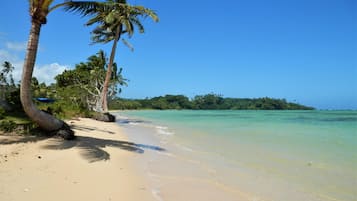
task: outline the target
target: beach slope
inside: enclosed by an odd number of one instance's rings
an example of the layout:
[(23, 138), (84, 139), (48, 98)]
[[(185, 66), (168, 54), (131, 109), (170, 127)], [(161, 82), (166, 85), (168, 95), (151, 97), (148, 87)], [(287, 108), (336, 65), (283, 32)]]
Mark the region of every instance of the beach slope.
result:
[(94, 120), (82, 119), (72, 120), (68, 122), (76, 133), (77, 139), (73, 141), (64, 141), (60, 139), (50, 138), (43, 138), (12, 136), (0, 136), (0, 200), (13, 201), (28, 200), (45, 201), (49, 200), (56, 201), (69, 201), (88, 200), (95, 201), (118, 200), (124, 200), (128, 201), (135, 200), (147, 201), (155, 200), (150, 190), (148, 183), (140, 172), (134, 170), (131, 159), (135, 156), (144, 152), (143, 148), (136, 144), (128, 141), (118, 125), (114, 123), (99, 122)]

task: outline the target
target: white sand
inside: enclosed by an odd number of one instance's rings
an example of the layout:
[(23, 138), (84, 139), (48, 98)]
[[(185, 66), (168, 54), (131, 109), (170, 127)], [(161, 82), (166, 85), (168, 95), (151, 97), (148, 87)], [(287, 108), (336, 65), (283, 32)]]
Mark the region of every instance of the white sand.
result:
[(21, 201), (25, 200), (42, 201), (105, 201), (109, 200), (138, 201), (155, 200), (148, 184), (143, 175), (134, 168), (131, 160), (134, 156), (142, 153), (143, 149), (136, 145), (128, 142), (126, 137), (117, 124), (100, 122), (89, 119), (70, 120), (69, 124), (73, 125), (78, 139), (74, 141), (64, 141), (60, 139), (48, 139), (28, 138), (9, 136), (0, 136), (0, 201)]

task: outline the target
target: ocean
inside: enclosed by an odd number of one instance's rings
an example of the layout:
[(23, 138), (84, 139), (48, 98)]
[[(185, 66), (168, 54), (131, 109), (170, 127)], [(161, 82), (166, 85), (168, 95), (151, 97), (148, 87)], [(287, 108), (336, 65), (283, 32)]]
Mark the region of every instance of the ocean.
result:
[(152, 184), (152, 192), (158, 200), (214, 200), (285, 201), (357, 201), (357, 111), (221, 111), (211, 111), (171, 110), (165, 111), (141, 110), (139, 111), (118, 111), (118, 122), (125, 130), (130, 140), (144, 144), (162, 147), (167, 151), (144, 153), (138, 160), (142, 169), (147, 175)]

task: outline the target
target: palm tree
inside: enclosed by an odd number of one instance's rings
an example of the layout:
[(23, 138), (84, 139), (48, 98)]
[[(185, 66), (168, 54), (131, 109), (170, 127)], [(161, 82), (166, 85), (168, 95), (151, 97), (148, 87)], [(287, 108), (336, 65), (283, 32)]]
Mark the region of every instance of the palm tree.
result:
[[(100, 50), (97, 54), (92, 56), (88, 58), (88, 62), (83, 63), (83, 68), (85, 65), (85, 69), (81, 68), (85, 71), (79, 72), (85, 76), (80, 78), (82, 80), (79, 82), (87, 80), (87, 83), (84, 85), (79, 85), (89, 93), (89, 98), (87, 102), (91, 109), (97, 112), (102, 112), (101, 92), (103, 90), (106, 73), (106, 71), (108, 64), (107, 62), (108, 60), (103, 50)], [(110, 81), (108, 92), (108, 97), (112, 97), (118, 92), (120, 92), (120, 87), (118, 90), (118, 85), (126, 85), (126, 79), (122, 77), (121, 72), (123, 70), (117, 68), (116, 63), (113, 63), (113, 69)], [(103, 116), (104, 119), (110, 115), (104, 114), (97, 114), (99, 116)]]
[[(83, 1), (72, 1), (66, 5), (66, 9), (70, 11), (78, 12), (84, 16), (89, 15), (95, 15), (85, 24), (88, 26), (95, 24), (99, 24), (93, 31), (92, 39), (94, 43), (106, 43), (113, 41), (110, 57), (103, 89), (101, 95), (102, 109), (103, 113), (108, 111), (108, 90), (111, 77), (115, 54), (116, 53), (117, 43), (119, 41), (122, 34), (127, 34), (130, 38), (134, 33), (134, 28), (137, 27), (140, 33), (144, 33), (144, 27), (140, 21), (141, 18), (151, 17), (156, 22), (160, 21), (155, 12), (142, 6), (134, 6), (127, 4), (127, 0), (108, 0), (104, 3), (90, 2), (83, 3)], [(124, 44), (128, 44), (124, 39)]]
[(50, 7), (54, 0), (29, 0), (31, 23), (31, 27), (23, 69), (21, 82), (20, 93), (20, 97), (22, 105), (24, 110), (31, 120), (33, 120), (41, 128), (52, 133), (56, 133), (66, 139), (74, 139), (74, 132), (70, 130), (68, 125), (62, 121), (53, 117), (53, 116), (38, 109), (37, 108), (32, 100), (31, 87), (31, 80), (35, 63), (37, 52), (41, 27), (43, 25), (47, 23), (47, 15), (52, 11), (61, 6), (65, 5), (66, 3), (58, 4)]
[[(15, 85), (14, 80), (12, 74), (13, 69), (14, 71), (14, 67), (9, 61), (5, 61), (2, 66), (3, 66), (3, 68), (0, 74), (0, 83), (3, 84), (7, 85), (8, 86), (14, 87)], [(11, 77), (10, 78), (9, 83), (7, 80), (7, 76)]]

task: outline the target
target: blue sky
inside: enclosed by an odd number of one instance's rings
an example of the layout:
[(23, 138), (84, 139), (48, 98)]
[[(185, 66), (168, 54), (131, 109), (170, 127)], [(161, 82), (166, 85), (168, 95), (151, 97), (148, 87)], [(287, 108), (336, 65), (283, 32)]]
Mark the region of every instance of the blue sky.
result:
[[(353, 0), (254, 0), (190, 1), (128, 0), (132, 4), (140, 4), (157, 11), (160, 18), (160, 23), (153, 23), (148, 19), (144, 20), (146, 34), (137, 34), (129, 40), (135, 47), (134, 53), (120, 43), (115, 61), (124, 68), (123, 75), (131, 81), (120, 96), (128, 98), (142, 98), (170, 94), (183, 94), (190, 97), (213, 92), (228, 97), (265, 97), (284, 98), (321, 109), (357, 109), (357, 1)], [(100, 49), (104, 49), (109, 56), (111, 45), (90, 45), (90, 32), (92, 27), (84, 27), (86, 19), (74, 14), (66, 13), (61, 10), (56, 10), (48, 16), (48, 24), (43, 26), (40, 41), (40, 48), (36, 64), (35, 76), (48, 83), (53, 81), (53, 76), (67, 69), (73, 68), (75, 64), (85, 60)], [(15, 76), (20, 76), (30, 25), (27, 0), (15, 0), (2, 2), (0, 24), (0, 61), (9, 60), (16, 66)]]

